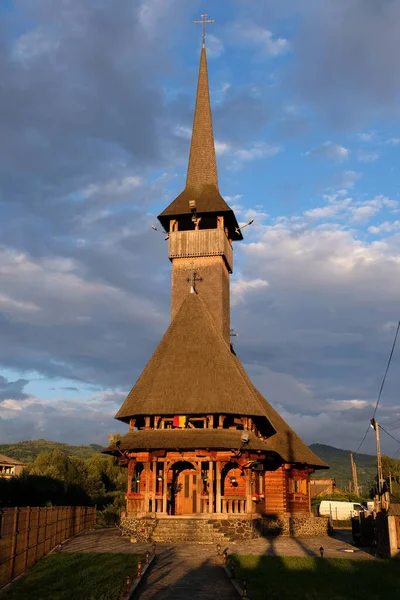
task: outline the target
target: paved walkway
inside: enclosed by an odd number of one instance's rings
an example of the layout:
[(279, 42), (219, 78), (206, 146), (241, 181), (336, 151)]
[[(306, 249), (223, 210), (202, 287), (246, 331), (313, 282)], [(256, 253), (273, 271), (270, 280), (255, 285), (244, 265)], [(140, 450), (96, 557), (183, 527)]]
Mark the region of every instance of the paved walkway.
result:
[[(217, 561), (215, 545), (179, 545), (157, 544), (157, 559), (140, 586), (139, 600), (233, 600), (238, 597), (236, 592)], [(350, 545), (351, 532), (341, 530), (336, 537), (284, 538), (286, 537), (263, 538), (227, 545), (228, 553), (250, 554), (274, 556), (319, 556), (321, 545), (324, 549), (324, 556), (328, 558), (342, 557), (369, 560), (374, 560), (372, 556)], [(106, 529), (87, 532), (71, 540), (64, 545), (63, 552), (86, 552), (143, 553), (152, 549), (151, 545), (133, 544), (127, 538), (123, 538), (117, 529)]]
[[(279, 556), (320, 556), (319, 548), (324, 547), (324, 557), (329, 558), (335, 558), (342, 557), (367, 560), (374, 558), (362, 550), (354, 548), (351, 544), (351, 531), (341, 530), (333, 537), (311, 537), (295, 538), (283, 537), (261, 538), (235, 543), (227, 543), (228, 553), (234, 553)], [(117, 529), (105, 529), (101, 530), (95, 530), (82, 534), (66, 543), (63, 548), (63, 552), (101, 552), (124, 553), (143, 553), (147, 550), (152, 550), (150, 544), (131, 544), (128, 538), (123, 538)], [(184, 560), (185, 553), (189, 556), (193, 553), (204, 559), (214, 556), (216, 552), (215, 545), (182, 545), (178, 546), (165, 544), (157, 544), (157, 554), (165, 550), (170, 552), (174, 551), (177, 560)]]

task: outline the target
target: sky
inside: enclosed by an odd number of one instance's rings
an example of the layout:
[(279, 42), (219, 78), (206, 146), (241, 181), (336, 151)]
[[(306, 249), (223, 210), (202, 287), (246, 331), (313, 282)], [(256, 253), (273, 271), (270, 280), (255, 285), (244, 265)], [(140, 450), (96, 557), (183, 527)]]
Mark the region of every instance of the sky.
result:
[[(165, 239), (151, 229), (157, 215), (184, 189), (201, 41), (201, 27), (192, 24), (205, 11), (216, 22), (208, 27), (207, 44), (210, 89), (221, 193), (243, 224), (254, 217), (254, 224), (243, 231), (245, 240), (235, 244), (235, 268), (232, 277), (232, 325), (239, 337), (233, 338), (236, 351), (257, 387), (307, 443), (317, 442), (356, 450), (372, 415), (400, 315), (400, 198), (398, 189), (400, 144), (400, 0), (257, 0), (199, 0), (1, 0), (0, 5), (0, 399), (0, 443), (42, 438), (78, 444), (106, 443), (109, 432), (125, 432), (127, 427), (112, 418), (154, 351), (169, 322), (170, 270)], [(396, 348), (376, 417), (385, 429), (400, 441), (400, 348)], [(394, 455), (400, 445), (382, 433), (382, 451)], [(361, 450), (374, 453), (372, 429)]]

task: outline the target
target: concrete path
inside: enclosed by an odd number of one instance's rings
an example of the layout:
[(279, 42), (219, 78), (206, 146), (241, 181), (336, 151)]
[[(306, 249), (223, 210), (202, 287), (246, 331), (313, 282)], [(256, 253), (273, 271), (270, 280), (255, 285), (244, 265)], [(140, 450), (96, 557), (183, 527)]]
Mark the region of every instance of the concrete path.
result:
[(158, 554), (155, 562), (146, 580), (142, 582), (138, 596), (139, 600), (236, 600), (238, 596), (222, 568), (217, 562), (215, 554), (210, 547), (202, 546), (183, 545), (164, 549)]
[[(351, 544), (351, 531), (342, 530), (337, 532), (337, 537), (313, 537), (293, 538), (283, 537), (261, 538), (235, 543), (227, 543), (228, 553), (265, 555), (274, 556), (320, 556), (319, 547), (323, 546), (325, 558), (335, 558), (342, 557), (367, 560), (374, 558), (362, 550), (354, 548)], [(105, 529), (103, 530), (95, 530), (82, 534), (66, 543), (63, 548), (63, 552), (101, 552), (124, 553), (143, 553), (152, 548), (150, 544), (131, 544), (128, 538), (122, 538), (118, 529)], [(157, 544), (157, 553), (173, 550), (177, 559), (181, 556), (181, 551), (189, 555), (193, 553), (203, 559), (215, 556), (216, 552), (215, 545), (183, 545), (177, 546), (165, 544)]]
[[(215, 545), (181, 545), (157, 544), (156, 550), (157, 558), (139, 589), (138, 599), (143, 600), (233, 600), (238, 596), (217, 560)], [(321, 545), (324, 549), (324, 557), (329, 558), (346, 558), (374, 560), (372, 556), (351, 545), (351, 532), (341, 530), (336, 537), (285, 538), (287, 537), (261, 538), (239, 543), (227, 543), (228, 553), (249, 554), (275, 556), (319, 556)], [(93, 530), (82, 534), (66, 543), (63, 548), (62, 552), (81, 552), (144, 553), (148, 550), (153, 552), (150, 544), (131, 544), (128, 538), (123, 538), (117, 529)]]

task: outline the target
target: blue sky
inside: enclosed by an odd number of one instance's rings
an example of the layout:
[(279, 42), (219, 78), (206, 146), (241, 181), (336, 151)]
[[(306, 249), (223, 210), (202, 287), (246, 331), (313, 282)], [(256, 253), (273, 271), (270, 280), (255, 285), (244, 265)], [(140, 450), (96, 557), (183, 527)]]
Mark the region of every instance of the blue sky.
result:
[[(239, 333), (234, 346), (256, 385), (308, 443), (319, 442), (355, 449), (373, 409), (400, 313), (400, 200), (398, 188), (400, 142), (399, 1), (390, 0), (313, 0), (306, 2), (147, 0), (114, 3), (98, 0), (9, 0), (0, 6), (0, 57), (3, 91), (0, 98), (0, 368), (0, 439), (6, 442), (42, 437), (74, 443), (106, 442), (108, 432), (125, 429), (112, 418), (169, 324), (170, 267), (163, 238), (150, 230), (157, 214), (184, 188), (202, 30), (192, 22), (204, 11), (217, 21), (207, 29), (208, 67), (221, 192), (243, 223), (254, 217), (242, 243), (235, 246), (235, 269), (232, 279), (232, 324)], [(400, 440), (399, 353), (395, 354), (377, 417)], [(400, 446), (384, 435), (384, 451), (394, 454)], [(362, 449), (373, 452), (371, 434)]]

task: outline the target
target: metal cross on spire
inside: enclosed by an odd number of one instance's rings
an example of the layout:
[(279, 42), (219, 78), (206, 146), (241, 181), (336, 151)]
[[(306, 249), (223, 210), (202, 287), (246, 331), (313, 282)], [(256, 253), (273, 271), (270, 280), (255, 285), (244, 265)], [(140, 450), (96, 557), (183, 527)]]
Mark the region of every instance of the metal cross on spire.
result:
[(185, 270), (190, 271), (191, 271), (191, 276), (187, 278), (187, 282), (191, 284), (191, 287), (190, 292), (195, 294), (196, 290), (196, 282), (201, 281), (203, 281), (203, 277), (199, 276), (198, 277), (198, 272), (200, 269), (200, 267), (196, 267), (193, 262), (191, 262), (191, 266), (189, 268), (185, 268)]
[(206, 28), (206, 24), (212, 24), (216, 21), (212, 19), (207, 19), (208, 15), (204, 12), (201, 16), (201, 20), (196, 20), (195, 19), (194, 24), (202, 24), (202, 43), (203, 47), (205, 46)]

